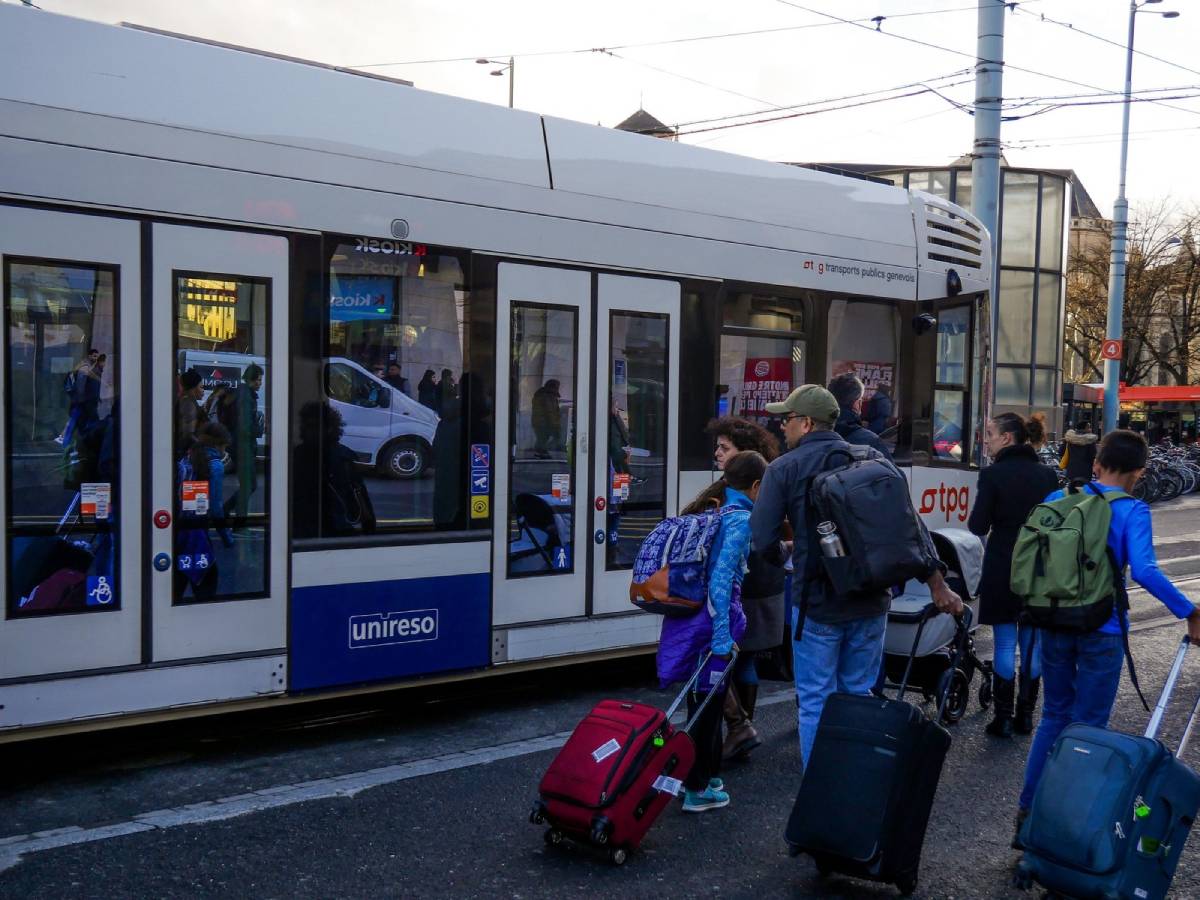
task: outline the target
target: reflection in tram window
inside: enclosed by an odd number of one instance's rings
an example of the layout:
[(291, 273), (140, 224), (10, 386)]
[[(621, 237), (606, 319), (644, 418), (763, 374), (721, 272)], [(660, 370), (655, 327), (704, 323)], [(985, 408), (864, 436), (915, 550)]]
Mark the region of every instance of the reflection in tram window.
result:
[[(349, 453), (375, 515), (375, 532), (429, 529), (462, 529), (468, 526), (467, 457), (469, 443), (490, 444), (490, 403), (480, 377), (466, 370), (464, 353), (473, 315), (462, 260), (456, 255), (409, 242), (338, 238), (330, 244), (327, 311), (323, 328), (327, 335), (328, 358), (324, 361), (324, 401), (341, 422), (341, 435), (330, 446), (330, 453), (340, 459)], [(294, 533), (298, 538), (347, 534), (328, 510), (309, 514), (294, 510)]]
[(116, 271), (81, 264), (23, 261), (9, 256), (4, 262), (6, 358), (5, 431), (8, 437), (8, 474), (5, 537), (7, 544), (7, 616), (12, 617), (121, 608), (121, 595), (117, 575), (118, 489)]
[(511, 395), (508, 576), (574, 572), (573, 538), (575, 486), (571, 484), (574, 467), (577, 342), (577, 310), (538, 304), (514, 303), (512, 307), (510, 391)]
[(190, 273), (176, 275), (176, 340), (175, 463), (174, 596), (177, 603), (235, 599), (265, 595), (268, 583), (269, 479), (269, 395), (273, 373), (269, 351), (269, 282), (226, 274)]
[(606, 565), (609, 570), (631, 568), (642, 541), (666, 514), (666, 476), (668, 371), (668, 316), (615, 312), (610, 316), (608, 451), (609, 501), (607, 507), (607, 546)]
[(942, 310), (938, 317), (936, 368), (933, 416), (933, 442), (934, 454), (937, 459), (958, 462), (970, 458), (964, 429), (967, 380), (967, 350), (970, 340), (971, 310), (967, 305)]
[(809, 302), (799, 296), (780, 296), (761, 288), (757, 290), (730, 290), (722, 307), (723, 328), (720, 347), (720, 372), (716, 416), (738, 416), (758, 422), (774, 434), (783, 450), (784, 439), (779, 419), (766, 413), (765, 404), (781, 400), (805, 381), (806, 347), (804, 336), (804, 314)]
[(852, 373), (857, 375), (865, 386), (862, 408), (863, 423), (878, 435), (894, 456), (902, 459), (909, 449), (909, 439), (900, 437), (907, 425), (898, 415), (901, 399), (898, 394), (900, 373), (897, 368), (901, 335), (901, 316), (894, 304), (864, 301), (832, 300), (829, 310), (829, 369), (827, 381), (840, 374)]

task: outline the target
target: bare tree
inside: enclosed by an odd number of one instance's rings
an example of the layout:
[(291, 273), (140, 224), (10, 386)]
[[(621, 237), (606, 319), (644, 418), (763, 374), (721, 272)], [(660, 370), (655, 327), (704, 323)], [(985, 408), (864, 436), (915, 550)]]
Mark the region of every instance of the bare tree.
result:
[[(1170, 375), (1177, 384), (1185, 384), (1200, 367), (1200, 238), (1200, 211), (1181, 216), (1164, 202), (1139, 209), (1128, 233), (1126, 283), (1123, 319), (1124, 349), (1120, 378), (1129, 385), (1144, 383), (1156, 369)], [(1083, 363), (1085, 377), (1102, 381), (1103, 369), (1100, 351), (1106, 331), (1111, 222), (1099, 222), (1084, 240), (1074, 239), (1067, 274), (1067, 318), (1064, 343)]]

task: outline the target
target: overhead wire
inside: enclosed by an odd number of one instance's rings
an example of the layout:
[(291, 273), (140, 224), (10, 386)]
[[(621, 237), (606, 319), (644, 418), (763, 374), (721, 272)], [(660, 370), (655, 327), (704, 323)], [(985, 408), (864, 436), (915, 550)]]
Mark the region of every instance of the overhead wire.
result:
[[(1024, 15), (1035, 18), (1045, 23), (1055, 25), (1124, 50), (1128, 50), (1127, 44), (1088, 31), (1068, 22), (1057, 20), (1045, 14), (1023, 9), (1018, 6), (1016, 11)], [(1191, 68), (1182, 64), (1139, 49), (1135, 48), (1131, 51), (1135, 54), (1190, 73), (1200, 75), (1200, 70)]]
[[(672, 45), (830, 27), (841, 23), (835, 22), (819, 22), (752, 30), (692, 36), (688, 37), (610, 45), (606, 46), (534, 51), (519, 53), (508, 52), (458, 57), (424, 59), (368, 64), (349, 64), (348, 68), (364, 69), (410, 65), (420, 65), (474, 61), (481, 58), (529, 58), (550, 56), (584, 54)], [(942, 9), (918, 11), (897, 14), (887, 18), (906, 18), (976, 10), (976, 5)], [(855, 20), (860, 23), (874, 22), (873, 18)]]
[[(871, 32), (883, 34), (909, 43), (967, 58), (977, 59), (975, 54), (936, 44), (908, 36), (867, 26), (859, 22), (829, 13), (789, 0), (776, 0), (776, 2), (815, 15), (864, 29)], [(1011, 64), (1003, 61), (989, 61), (1001, 64), (1007, 69), (1105, 93), (1123, 96), (1123, 91), (1111, 90), (1065, 77)], [(1194, 110), (1183, 107), (1176, 107), (1163, 103), (1166, 107), (1200, 116), (1200, 110)], [(1007, 6), (1012, 5), (1002, 0), (996, 0)]]

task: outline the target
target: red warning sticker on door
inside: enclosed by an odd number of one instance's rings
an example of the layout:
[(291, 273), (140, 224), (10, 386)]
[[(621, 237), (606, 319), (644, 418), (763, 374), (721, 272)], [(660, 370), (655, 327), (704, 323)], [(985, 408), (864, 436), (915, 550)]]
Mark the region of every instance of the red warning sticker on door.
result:
[(209, 508), (209, 481), (184, 481), (181, 486), (182, 496), (182, 510), (186, 513), (192, 513), (198, 515), (207, 515)]

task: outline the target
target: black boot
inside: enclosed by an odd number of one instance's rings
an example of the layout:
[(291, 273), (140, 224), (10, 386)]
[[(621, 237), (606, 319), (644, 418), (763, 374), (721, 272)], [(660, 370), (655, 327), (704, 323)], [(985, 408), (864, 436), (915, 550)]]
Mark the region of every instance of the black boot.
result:
[(993, 673), (993, 691), (994, 717), (984, 730), (989, 734), (998, 737), (1011, 738), (1013, 733), (1014, 691), (1015, 685), (1013, 680), (1001, 678), (998, 674)]
[(1029, 809), (1018, 809), (1015, 821), (1015, 828), (1013, 837), (1010, 845), (1013, 850), (1024, 850), (1024, 845), (1020, 839), (1020, 835), (1023, 825), (1029, 814)]
[(1019, 679), (1019, 687), (1013, 731), (1018, 734), (1028, 735), (1034, 731), (1033, 716), (1037, 707), (1040, 683), (1040, 679), (1027, 678), (1022, 670)]

